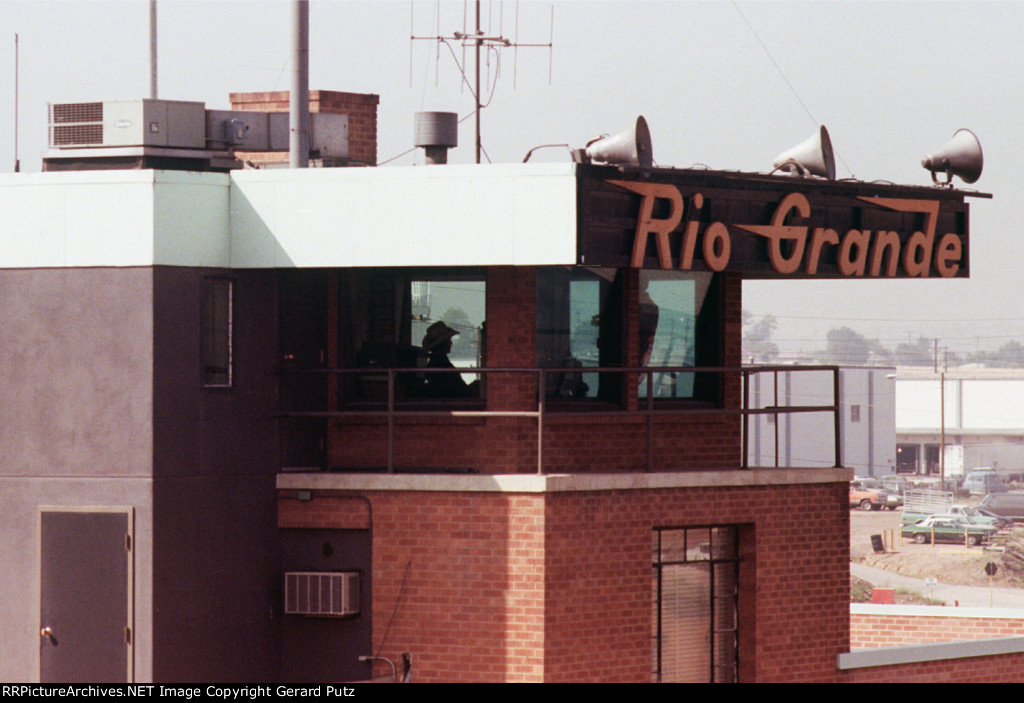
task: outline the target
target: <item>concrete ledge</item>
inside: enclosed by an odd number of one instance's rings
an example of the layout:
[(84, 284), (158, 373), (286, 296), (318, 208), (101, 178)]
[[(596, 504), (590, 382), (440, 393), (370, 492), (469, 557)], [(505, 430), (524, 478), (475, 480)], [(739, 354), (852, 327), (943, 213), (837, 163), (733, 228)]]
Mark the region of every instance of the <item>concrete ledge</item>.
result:
[(285, 490), (392, 491), (428, 491), (538, 493), (689, 488), (846, 483), (853, 477), (852, 469), (772, 469), (651, 473), (467, 475), (463, 474), (412, 474), (278, 473), (277, 488)]
[(837, 668), (843, 670), (924, 662), (1019, 653), (1024, 652), (1024, 637), (1006, 637), (999, 638), (871, 649), (839, 654), (837, 658)]
[(1001, 608), (973, 607), (892, 605), (861, 603), (851, 603), (849, 613), (861, 615), (902, 616), (927, 617), (962, 618), (982, 618), (1015, 619), (1024, 620), (1024, 608)]

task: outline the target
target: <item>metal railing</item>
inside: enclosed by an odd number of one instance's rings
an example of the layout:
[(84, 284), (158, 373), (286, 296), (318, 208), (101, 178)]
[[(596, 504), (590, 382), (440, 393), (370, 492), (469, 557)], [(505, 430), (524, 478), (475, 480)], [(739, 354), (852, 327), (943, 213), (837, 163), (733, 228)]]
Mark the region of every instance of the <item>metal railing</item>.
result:
[[(653, 424), (656, 417), (680, 415), (737, 415), (743, 417), (741, 469), (749, 469), (749, 419), (762, 415), (777, 416), (804, 413), (832, 413), (834, 433), (834, 467), (841, 467), (839, 368), (834, 366), (662, 367), (577, 367), (555, 368), (524, 367), (396, 368), (347, 368), (284, 370), (279, 373), (282, 377), (313, 374), (342, 379), (348, 376), (386, 378), (386, 400), (369, 401), (359, 397), (338, 403), (339, 409), (297, 411), (282, 407), (279, 418), (384, 418), (387, 426), (387, 473), (394, 473), (396, 419), (403, 418), (526, 418), (536, 420), (537, 474), (544, 474), (544, 442), (545, 420), (548, 415), (560, 417), (644, 416), (646, 432), (646, 467), (649, 472), (653, 464)], [(527, 409), (471, 408), (472, 403), (450, 403), (458, 407), (440, 408), (436, 405), (468, 399), (434, 396), (397, 399), (398, 380), (453, 373), (486, 377), (502, 374), (531, 375), (535, 378), (535, 402)], [(640, 380), (631, 389), (627, 377), (646, 380), (646, 389), (653, 389), (656, 376), (668, 375), (675, 379), (682, 375), (694, 378), (708, 373), (719, 377), (740, 376), (741, 384), (738, 407), (731, 407), (722, 383), (717, 384), (715, 392), (718, 403), (683, 396), (659, 397), (649, 392), (642, 398), (637, 390)], [(559, 374), (590, 375), (620, 375), (623, 399), (619, 404), (591, 398), (566, 403), (562, 397), (548, 398), (548, 379)], [(828, 404), (779, 405), (779, 373), (829, 372), (832, 377), (832, 402)], [(759, 374), (772, 374), (773, 404), (764, 407), (750, 408), (750, 378)], [(779, 467), (779, 424), (776, 420), (774, 436), (775, 469)]]

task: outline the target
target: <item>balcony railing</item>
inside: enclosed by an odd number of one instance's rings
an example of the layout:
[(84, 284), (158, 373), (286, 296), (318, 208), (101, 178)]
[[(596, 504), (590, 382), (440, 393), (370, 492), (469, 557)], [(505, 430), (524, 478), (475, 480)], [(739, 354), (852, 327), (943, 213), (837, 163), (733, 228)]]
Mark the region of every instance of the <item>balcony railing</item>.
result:
[[(387, 472), (395, 473), (396, 420), (403, 418), (527, 418), (536, 421), (537, 474), (544, 474), (544, 450), (545, 420), (550, 416), (620, 417), (643, 416), (646, 432), (646, 468), (651, 471), (655, 419), (670, 416), (697, 415), (737, 415), (742, 417), (742, 469), (750, 468), (750, 424), (753, 419), (768, 415), (774, 428), (774, 467), (779, 468), (780, 416), (810, 413), (830, 413), (833, 430), (833, 467), (841, 467), (839, 367), (813, 366), (689, 367), (591, 367), (541, 368), (505, 367), (439, 369), (435, 368), (350, 368), (282, 370), (282, 384), (290, 377), (314, 378), (324, 376), (331, 381), (341, 382), (348, 377), (373, 378), (386, 388), (383, 399), (356, 398), (348, 402), (338, 402), (340, 382), (325, 394), (324, 410), (281, 407), (278, 417), (300, 419), (354, 419), (383, 418), (387, 427)], [(735, 386), (726, 394), (721, 391), (728, 384), (718, 383), (716, 396), (727, 396), (726, 403), (701, 402), (692, 398), (640, 396), (633, 387), (632, 398), (621, 403), (601, 403), (591, 399), (566, 402), (564, 398), (548, 397), (548, 380), (561, 374), (622, 376), (622, 388), (628, 388), (627, 378), (632, 377), (638, 386), (646, 379), (646, 389), (654, 388), (655, 378), (740, 377), (739, 399), (734, 397)], [(519, 409), (475, 407), (473, 402), (446, 405), (450, 398), (400, 398), (399, 389), (405, 387), (405, 379), (452, 373), (478, 376), (484, 379), (481, 386), (487, 388), (487, 378), (497, 375), (527, 375), (533, 377), (535, 390), (528, 406)], [(822, 404), (779, 405), (779, 374), (803, 374), (807, 373), (829, 374), (831, 402)], [(750, 407), (751, 379), (760, 374), (770, 375), (771, 403)]]

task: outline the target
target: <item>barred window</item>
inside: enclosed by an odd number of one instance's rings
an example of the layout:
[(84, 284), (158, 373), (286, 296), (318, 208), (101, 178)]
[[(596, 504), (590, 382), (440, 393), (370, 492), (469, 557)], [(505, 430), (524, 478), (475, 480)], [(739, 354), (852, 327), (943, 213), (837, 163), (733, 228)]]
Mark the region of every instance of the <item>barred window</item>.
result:
[(738, 674), (738, 530), (734, 525), (681, 528), (655, 528), (653, 535), (653, 662), (653, 682), (736, 682)]

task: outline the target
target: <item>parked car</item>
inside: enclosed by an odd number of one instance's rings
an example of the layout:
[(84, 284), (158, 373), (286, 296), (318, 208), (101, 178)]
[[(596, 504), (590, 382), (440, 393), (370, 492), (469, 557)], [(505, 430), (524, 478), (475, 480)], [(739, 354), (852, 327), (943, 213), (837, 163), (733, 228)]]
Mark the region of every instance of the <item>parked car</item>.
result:
[(1001, 516), (987, 508), (978, 506), (973, 509), (980, 515), (996, 520), (995, 525), (1000, 528), (1012, 527), (1014, 521), (1012, 517)]
[(972, 470), (966, 477), (961, 485), (962, 490), (973, 495), (980, 495), (1002, 493), (1008, 490), (1000, 477), (994, 470), (989, 469), (987, 470)]
[(907, 478), (903, 475), (897, 474), (891, 474), (879, 478), (879, 480), (886, 489), (891, 492), (903, 496), (906, 490), (913, 488), (914, 484)]
[[(865, 479), (854, 479), (850, 484), (850, 490), (849, 499), (851, 508), (858, 507), (864, 510), (880, 510), (884, 507), (888, 507), (889, 501), (889, 494), (885, 489), (878, 487), (872, 487), (865, 485)], [(894, 510), (896, 506), (889, 508)]]
[(984, 508), (1002, 517), (1013, 519), (1015, 521), (1020, 520), (1024, 520), (1024, 493), (1018, 492), (1005, 492), (1007, 493), (990, 494), (985, 496), (978, 505), (979, 509)]
[(935, 542), (964, 543), (965, 539), (969, 546), (977, 545), (987, 540), (997, 531), (995, 527), (989, 526), (975, 525), (953, 516), (931, 516), (918, 523), (902, 526), (901, 535), (905, 538), (912, 539), (919, 544), (930, 543), (933, 538)]
[(1012, 519), (1002, 517), (995, 514), (985, 514), (982, 510), (972, 506), (960, 505), (953, 505), (949, 512), (950, 514), (963, 517), (973, 524), (990, 525), (999, 529), (1012, 525)]
[(951, 505), (944, 509), (933, 513), (903, 511), (902, 518), (902, 524), (915, 524), (931, 516), (945, 518), (951, 518), (965, 521), (972, 524), (992, 526), (998, 529), (1012, 524), (1012, 520), (995, 515), (984, 515), (976, 508), (964, 505)]
[(855, 478), (855, 480), (867, 489), (874, 490), (885, 491), (886, 495), (886, 502), (885, 507), (891, 510), (895, 510), (904, 504), (904, 498), (900, 492), (891, 490), (884, 484), (882, 480), (874, 477)]

